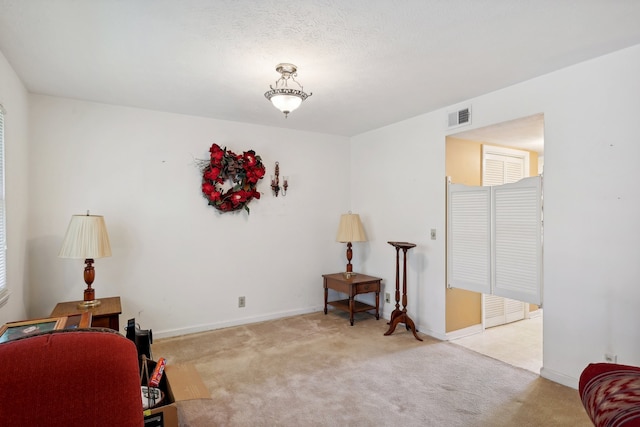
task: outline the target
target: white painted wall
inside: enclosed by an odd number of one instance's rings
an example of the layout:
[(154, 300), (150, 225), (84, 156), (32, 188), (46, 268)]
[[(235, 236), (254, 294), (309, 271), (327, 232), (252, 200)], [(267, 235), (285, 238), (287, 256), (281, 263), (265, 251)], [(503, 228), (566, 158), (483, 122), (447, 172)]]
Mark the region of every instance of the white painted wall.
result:
[(0, 310), (0, 324), (10, 321), (23, 319), (27, 317), (25, 296), (26, 270), (28, 199), (29, 165), (28, 160), (28, 95), (24, 86), (2, 53), (0, 51), (0, 102), (6, 110), (5, 121), (5, 184), (7, 215), (6, 223), (7, 227), (7, 281), (11, 294), (9, 300)]
[[(640, 169), (637, 164), (640, 157), (640, 79), (640, 45), (464, 102), (473, 104), (473, 127), (481, 127), (542, 112), (545, 116), (545, 139), (544, 366), (541, 375), (576, 388), (580, 372), (590, 362), (603, 361), (604, 352), (617, 354), (619, 363), (640, 365), (640, 340), (638, 335), (640, 291)], [(444, 248), (445, 198), (444, 183), (445, 119), (452, 106), (353, 138), (351, 158), (352, 188), (352, 207), (373, 224), (367, 231), (373, 237), (363, 265), (363, 270), (389, 278), (393, 278), (392, 249), (386, 240), (407, 240), (418, 244), (409, 260), (409, 313), (419, 324), (419, 329), (440, 338), (444, 337), (445, 277)], [(428, 239), (428, 228), (437, 228), (439, 237), (435, 242)], [(394, 307), (384, 309), (386, 314)]]
[[(367, 229), (369, 240), (363, 270), (370, 274), (385, 278), (383, 291), (391, 294), (391, 303), (383, 306), (384, 317), (388, 318), (395, 307), (396, 250), (388, 241), (406, 241), (418, 245), (407, 252), (407, 277), (408, 313), (421, 331), (442, 339), (445, 327), (444, 298), (444, 233), (445, 161), (445, 148), (442, 133), (442, 117), (436, 114), (429, 114), (405, 121), (352, 138), (351, 156), (352, 206), (370, 225)], [(402, 272), (404, 253), (400, 250), (400, 292), (404, 281)], [(436, 228), (437, 240), (430, 240), (431, 228)]]
[[(96, 261), (98, 296), (122, 295), (124, 308), (123, 319), (133, 316), (160, 337), (321, 309), (321, 274), (344, 268), (344, 246), (333, 242), (339, 215), (350, 208), (361, 215), (370, 242), (354, 244), (354, 270), (383, 277), (387, 292), (394, 288), (395, 254), (388, 240), (406, 240), (418, 244), (408, 256), (409, 313), (423, 332), (444, 338), (445, 119), (448, 108), (422, 115), (351, 139), (193, 117), (40, 96), (30, 96), (28, 171), (26, 150), (15, 147), (8, 169), (8, 197), (14, 197), (12, 240), (20, 239), (27, 205), (18, 195), (29, 194), (29, 240), (25, 249), (30, 288), (13, 287), (15, 293), (28, 292), (29, 316), (47, 315), (57, 301), (80, 298), (82, 287), (82, 261), (56, 258), (70, 215), (91, 209), (92, 213), (105, 215), (115, 256)], [(619, 362), (640, 365), (639, 263), (640, 173), (636, 163), (640, 155), (640, 97), (640, 45), (461, 103), (473, 105), (473, 127), (481, 127), (541, 112), (545, 114), (545, 335), (543, 376), (573, 387), (587, 363), (602, 360), (605, 352), (617, 354)], [(291, 191), (285, 198), (272, 198), (266, 180), (260, 185), (264, 198), (252, 204), (253, 215), (220, 215), (206, 205), (199, 192), (200, 177), (192, 158), (204, 158), (212, 141), (238, 151), (255, 148), (271, 170), (276, 159), (291, 178)], [(10, 92), (4, 104), (10, 112), (25, 110), (24, 89), (6, 63), (0, 62), (0, 81)], [(22, 296), (15, 297), (0, 313), (4, 319), (16, 318), (22, 311)], [(23, 260), (9, 259), (11, 280), (20, 283)], [(21, 116), (17, 141), (27, 136), (26, 115)], [(236, 308), (238, 295), (247, 296), (247, 308)], [(429, 240), (430, 228), (437, 228), (438, 240)], [(393, 307), (384, 307), (387, 317)]]
[[(31, 154), (30, 159), (29, 277), (31, 285), (29, 294), (30, 316), (48, 315), (57, 302), (81, 299), (84, 283), (82, 278), (83, 260), (58, 259), (57, 255), (71, 215), (86, 212), (104, 215), (111, 241), (113, 257), (95, 260), (97, 298), (120, 294), (123, 306), (122, 325), (130, 316), (160, 337), (320, 310), (323, 302), (322, 275), (343, 269), (344, 248), (334, 241), (340, 214), (349, 209), (349, 138), (85, 102), (38, 95), (30, 97)], [(200, 192), (201, 174), (193, 159), (205, 159), (213, 141), (237, 153), (253, 148), (267, 166), (267, 177), (258, 184), (263, 197), (250, 203), (251, 215), (244, 212), (220, 214), (206, 203)], [(272, 197), (269, 182), (276, 161), (280, 162), (280, 174), (289, 176), (290, 186), (286, 196)], [(238, 308), (238, 296), (246, 296), (246, 308)]]

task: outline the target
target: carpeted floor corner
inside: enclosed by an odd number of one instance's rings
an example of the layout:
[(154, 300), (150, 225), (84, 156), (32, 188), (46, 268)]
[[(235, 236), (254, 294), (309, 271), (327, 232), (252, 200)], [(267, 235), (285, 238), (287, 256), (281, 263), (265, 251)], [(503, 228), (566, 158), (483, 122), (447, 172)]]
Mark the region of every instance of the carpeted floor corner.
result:
[(327, 315), (316, 313), (155, 341), (153, 345), (153, 356), (166, 358), (168, 364), (194, 364), (211, 393), (212, 399), (185, 401), (178, 404), (181, 427), (244, 426), (473, 426), (483, 427), (518, 426), (591, 426), (590, 422), (580, 402), (577, 391), (542, 378), (532, 372), (512, 366), (456, 345), (422, 335), (424, 342), (415, 341), (411, 332), (400, 326), (392, 336), (382, 335), (387, 329), (386, 322), (365, 314), (358, 314), (354, 326), (350, 326), (345, 313), (332, 311)]

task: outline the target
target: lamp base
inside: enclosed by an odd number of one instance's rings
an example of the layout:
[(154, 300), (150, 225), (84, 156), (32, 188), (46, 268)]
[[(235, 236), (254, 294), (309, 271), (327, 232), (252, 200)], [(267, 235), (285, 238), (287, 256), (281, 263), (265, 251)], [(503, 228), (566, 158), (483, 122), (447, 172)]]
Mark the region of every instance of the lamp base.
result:
[(100, 305), (102, 301), (98, 300), (90, 300), (88, 301), (83, 301), (77, 304), (77, 307), (82, 309), (83, 308), (87, 309), (88, 308), (92, 308)]

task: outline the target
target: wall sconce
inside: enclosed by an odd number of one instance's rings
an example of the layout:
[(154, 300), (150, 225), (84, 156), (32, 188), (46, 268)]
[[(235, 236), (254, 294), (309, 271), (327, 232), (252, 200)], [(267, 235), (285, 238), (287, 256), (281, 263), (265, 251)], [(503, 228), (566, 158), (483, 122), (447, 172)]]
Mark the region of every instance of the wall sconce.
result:
[(282, 195), (285, 196), (288, 188), (288, 177), (283, 175), (283, 184), (281, 188), (279, 182), (279, 162), (275, 162), (275, 175), (271, 175), (271, 186), (272, 190), (277, 198), (279, 192), (282, 191)]

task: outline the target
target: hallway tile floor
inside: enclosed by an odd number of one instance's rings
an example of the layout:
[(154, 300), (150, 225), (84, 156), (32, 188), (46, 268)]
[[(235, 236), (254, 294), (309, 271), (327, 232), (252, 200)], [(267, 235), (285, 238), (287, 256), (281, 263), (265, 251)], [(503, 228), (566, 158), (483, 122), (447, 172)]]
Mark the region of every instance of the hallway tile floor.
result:
[(543, 315), (486, 329), (481, 333), (453, 340), (451, 342), (488, 356), (539, 374), (542, 366), (542, 336)]

